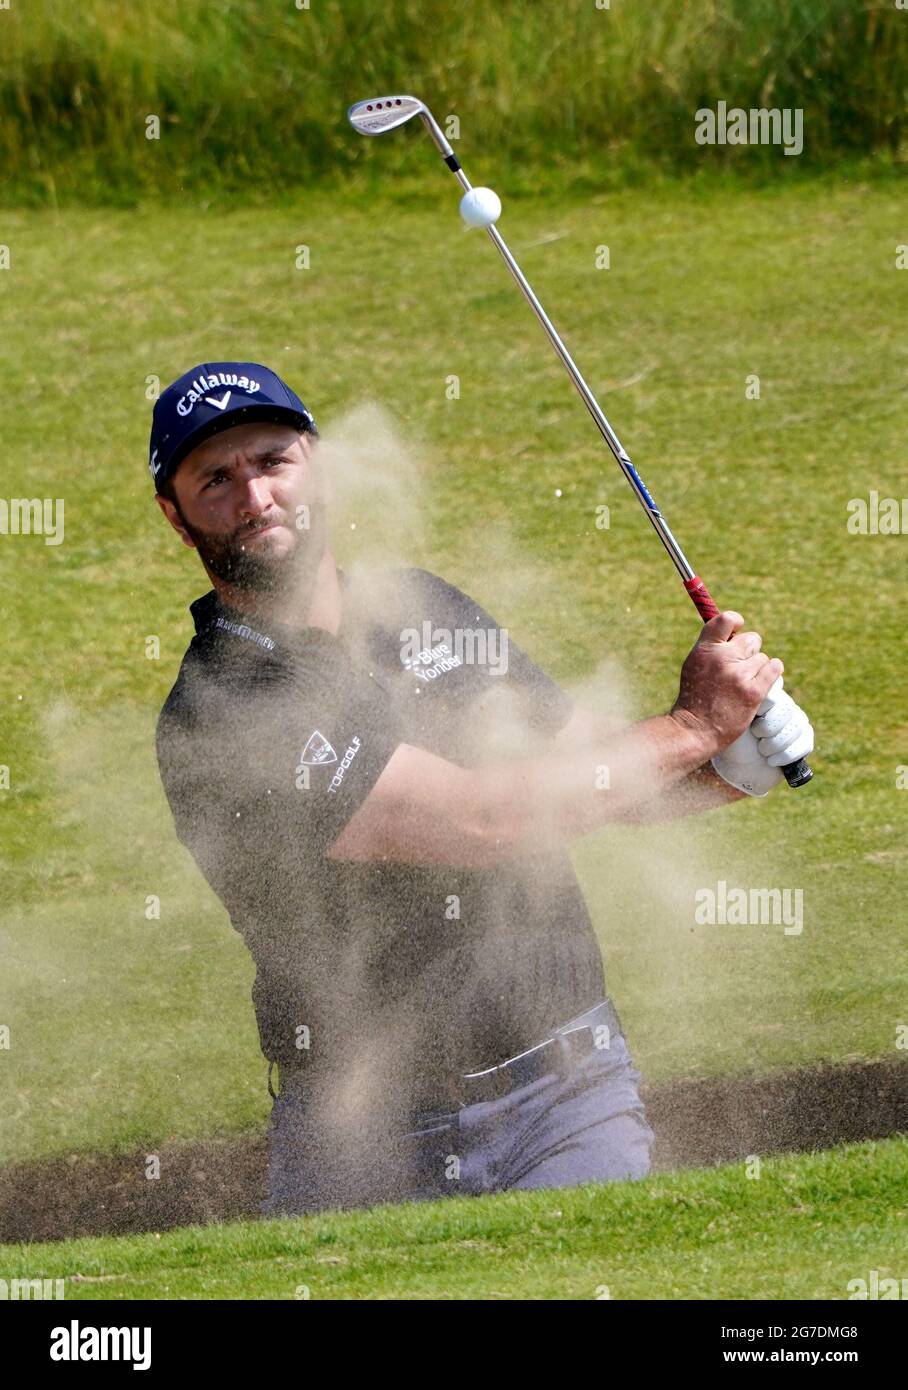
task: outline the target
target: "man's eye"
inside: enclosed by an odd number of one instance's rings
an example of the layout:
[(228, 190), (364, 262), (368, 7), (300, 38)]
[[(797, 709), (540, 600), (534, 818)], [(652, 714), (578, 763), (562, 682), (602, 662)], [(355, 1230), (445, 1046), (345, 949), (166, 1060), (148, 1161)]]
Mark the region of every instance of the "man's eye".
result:
[(222, 481), (226, 475), (222, 473), (217, 473), (211, 477), (205, 485), (205, 490), (209, 489), (213, 485)]

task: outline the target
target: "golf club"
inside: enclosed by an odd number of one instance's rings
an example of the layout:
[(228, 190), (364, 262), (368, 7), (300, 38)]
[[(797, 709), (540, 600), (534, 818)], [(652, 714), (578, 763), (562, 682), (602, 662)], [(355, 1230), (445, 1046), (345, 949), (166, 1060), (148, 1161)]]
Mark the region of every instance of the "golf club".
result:
[[(719, 611), (705, 584), (690, 564), (628, 455), (496, 227), (489, 220), (475, 223), (484, 226), (566, 369), (605, 441), (634, 491), (680, 575), (686, 590), (704, 621), (716, 616)], [(474, 191), (450, 144), (425, 104), (415, 96), (404, 94), (378, 97), (357, 102), (348, 109), (348, 120), (363, 135), (376, 136), (398, 127), (418, 114), (446, 164), (467, 194)], [(802, 758), (782, 769), (789, 786), (798, 787), (809, 781), (813, 774), (808, 762)]]

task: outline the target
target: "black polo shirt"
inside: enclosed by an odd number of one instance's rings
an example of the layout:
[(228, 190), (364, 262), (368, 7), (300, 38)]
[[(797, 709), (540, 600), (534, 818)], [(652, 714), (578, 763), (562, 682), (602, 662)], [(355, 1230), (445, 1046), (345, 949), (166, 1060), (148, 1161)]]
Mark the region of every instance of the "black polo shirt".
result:
[(567, 852), (561, 849), (487, 869), (330, 861), (324, 854), (365, 799), (400, 742), (415, 744), (464, 767), (541, 753), (571, 712), (571, 701), (474, 601), (436, 576), (411, 568), (352, 579), (342, 574), (343, 616), (337, 637), (319, 628), (258, 630), (221, 605), (214, 590), (190, 605), (197, 629), (158, 721), (157, 757), (176, 828), (256, 960), (253, 994), (263, 1051), (286, 1071), (306, 1072), (313, 1086), (347, 1084), (356, 1076), (379, 1105), (412, 1108), (449, 1099), (459, 1073), (492, 1065), (546, 1037), (550, 1029), (605, 997), (601, 955)]

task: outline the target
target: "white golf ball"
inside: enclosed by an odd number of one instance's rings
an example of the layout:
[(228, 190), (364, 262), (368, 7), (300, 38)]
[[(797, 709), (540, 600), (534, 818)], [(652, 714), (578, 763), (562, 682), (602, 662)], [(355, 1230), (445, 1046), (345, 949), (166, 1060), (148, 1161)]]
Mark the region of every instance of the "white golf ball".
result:
[(463, 219), (469, 226), (486, 227), (498, 221), (501, 211), (501, 202), (498, 196), (493, 190), (483, 187), (475, 187), (465, 194), (460, 203), (460, 212)]

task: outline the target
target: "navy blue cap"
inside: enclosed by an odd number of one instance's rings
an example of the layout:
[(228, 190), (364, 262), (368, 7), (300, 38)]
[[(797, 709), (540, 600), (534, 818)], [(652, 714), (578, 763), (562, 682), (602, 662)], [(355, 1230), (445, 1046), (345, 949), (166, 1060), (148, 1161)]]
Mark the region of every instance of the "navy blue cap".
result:
[(154, 405), (149, 454), (149, 467), (157, 492), (173, 474), (184, 457), (207, 437), (235, 425), (255, 420), (271, 420), (295, 425), (301, 432), (318, 433), (313, 417), (296, 394), (271, 369), (255, 363), (219, 362), (202, 364), (185, 373), (164, 391)]

